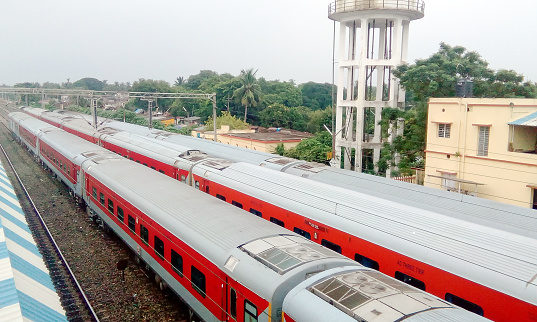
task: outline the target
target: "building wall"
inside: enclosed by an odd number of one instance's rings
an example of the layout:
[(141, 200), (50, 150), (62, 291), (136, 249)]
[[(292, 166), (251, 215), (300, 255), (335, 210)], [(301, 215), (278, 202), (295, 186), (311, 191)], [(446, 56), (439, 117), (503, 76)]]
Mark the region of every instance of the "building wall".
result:
[[(489, 99), (467, 98), (447, 98), (445, 99), (429, 99), (425, 176), (425, 186), (443, 189), (442, 179), (432, 176), (451, 176), (455, 178), (484, 184), (477, 186), (477, 196), (529, 208), (533, 206), (534, 187), (537, 188), (537, 154), (524, 152), (535, 152), (537, 136), (537, 127), (510, 126), (509, 123), (537, 111), (537, 99)], [(478, 156), (479, 127), (489, 127), (488, 156)], [(439, 124), (450, 124), (450, 138), (439, 137)], [(461, 183), (461, 190), (472, 192), (476, 191), (476, 184)]]
[[(254, 133), (256, 131), (251, 129), (243, 130), (230, 130), (228, 126), (223, 126), (217, 130), (217, 138), (218, 142), (240, 147), (268, 153), (274, 153), (278, 144), (283, 143), (285, 150), (297, 146), (301, 141), (300, 139), (293, 139), (276, 141), (266, 140), (257, 140), (238, 137), (226, 134)], [(209, 140), (214, 140), (214, 132), (210, 131), (205, 132), (203, 131), (194, 131), (190, 132), (192, 136), (202, 138)]]
[(300, 140), (278, 141), (262, 141), (246, 139), (223, 135), (217, 137), (219, 142), (227, 144), (244, 148), (251, 149), (263, 152), (274, 153), (276, 148), (278, 144), (283, 143), (285, 149), (288, 149), (294, 147), (300, 143)]

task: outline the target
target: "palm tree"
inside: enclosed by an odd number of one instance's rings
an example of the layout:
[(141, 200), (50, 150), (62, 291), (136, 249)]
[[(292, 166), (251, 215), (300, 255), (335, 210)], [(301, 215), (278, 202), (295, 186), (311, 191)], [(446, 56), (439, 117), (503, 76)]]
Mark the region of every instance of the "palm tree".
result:
[(258, 72), (251, 69), (246, 70), (241, 70), (240, 79), (242, 86), (233, 92), (233, 96), (237, 102), (240, 102), (245, 108), (245, 112), (244, 121), (246, 122), (248, 107), (255, 107), (261, 100), (261, 88), (257, 83), (255, 75)]

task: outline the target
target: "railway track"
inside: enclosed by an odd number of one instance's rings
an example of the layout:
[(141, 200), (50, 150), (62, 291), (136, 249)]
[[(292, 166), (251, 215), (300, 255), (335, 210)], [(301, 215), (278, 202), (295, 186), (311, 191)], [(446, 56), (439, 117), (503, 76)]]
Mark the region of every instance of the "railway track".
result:
[(47, 266), (49, 270), (52, 281), (60, 297), (61, 303), (65, 310), (68, 321), (99, 321), (98, 317), (73, 273), (70, 267), (49, 230), (40, 213), (36, 207), (7, 154), (1, 145), (0, 148), (3, 158), (7, 161), (8, 169), (16, 179), (12, 184), (15, 190), (24, 192), (24, 195), (18, 194), (19, 200), (25, 213), (27, 222), (34, 237), (38, 242), (38, 246)]
[[(0, 154), (20, 201), (37, 244), (41, 251), (65, 310), (69, 321), (188, 321), (189, 311), (172, 292), (162, 292), (152, 280), (153, 276), (136, 265), (131, 252), (125, 244), (113, 234), (104, 231), (96, 224), (88, 219), (85, 211), (78, 206), (63, 184), (54, 178), (50, 172), (40, 167), (30, 154), (13, 139), (7, 127), (7, 113), (18, 109), (5, 107), (4, 101), (0, 103), (0, 143), (5, 153)], [(120, 260), (126, 265), (124, 272), (117, 271), (117, 265)], [(56, 250), (55, 246), (60, 248), (66, 262), (70, 264), (70, 270)], [(48, 232), (38, 218), (31, 215), (40, 213), (43, 221), (48, 228)], [(10, 162), (14, 167), (13, 171), (7, 169)], [(34, 202), (24, 196), (27, 192)]]

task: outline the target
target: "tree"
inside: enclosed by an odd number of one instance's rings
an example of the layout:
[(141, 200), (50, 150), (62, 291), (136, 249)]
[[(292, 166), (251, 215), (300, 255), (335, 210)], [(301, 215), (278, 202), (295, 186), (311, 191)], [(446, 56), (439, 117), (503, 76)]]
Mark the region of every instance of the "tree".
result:
[(302, 105), (302, 94), (299, 88), (292, 81), (288, 82), (282, 82), (278, 80), (271, 81), (267, 81), (263, 78), (260, 78), (258, 82), (262, 91), (264, 95), (263, 100), (265, 106), (269, 106), (275, 104), (282, 104), (289, 107), (294, 107)]
[(335, 88), (332, 84), (324, 83), (324, 84), (312, 82), (308, 82), (300, 85), (299, 88), (301, 90), (302, 98), (302, 104), (307, 107), (308, 107), (314, 111), (320, 109), (324, 109), (329, 106), (332, 106), (332, 87), (336, 93)]
[(198, 74), (189, 76), (189, 77), (184, 85), (187, 88), (193, 90), (198, 90), (203, 81), (218, 75), (216, 72), (208, 70), (201, 70)]
[(97, 91), (102, 91), (104, 86), (105, 86), (105, 82), (103, 82), (95, 78), (83, 78), (73, 83), (73, 87), (78, 88)]
[(259, 117), (261, 126), (268, 127), (282, 127), (292, 129), (299, 131), (306, 131), (311, 111), (309, 108), (303, 106), (295, 107), (288, 107), (282, 104), (273, 104), (260, 112)]
[[(239, 119), (235, 116), (233, 116), (227, 111), (223, 111), (225, 112), (222, 112), (221, 116), (217, 117), (217, 123), (216, 121), (217, 128), (219, 128), (223, 125), (228, 125), (232, 130), (235, 129), (247, 129), (249, 128), (249, 124)], [(212, 117), (209, 117), (205, 124), (206, 129), (213, 129), (213, 122)]]
[(393, 145), (385, 145), (379, 164), (380, 169), (389, 165), (394, 153), (399, 153), (401, 157), (399, 167), (402, 172), (409, 173), (412, 166), (423, 166), (426, 136), (427, 114), (427, 102), (430, 97), (455, 97), (457, 79), (470, 78), (474, 85), (474, 97), (537, 97), (537, 86), (533, 83), (522, 83), (524, 77), (511, 70), (500, 70), (496, 72), (489, 68), (487, 62), (476, 52), (467, 51), (463, 46), (450, 46), (441, 42), (439, 51), (426, 59), (417, 60), (414, 65), (402, 65), (396, 68), (394, 75), (400, 79), (402, 85), (407, 92), (407, 108), (404, 112), (391, 109), (384, 109), (382, 119), (383, 136), (386, 136), (390, 124), (394, 127), (397, 118), (402, 117), (406, 120), (403, 136), (395, 139)]
[(325, 131), (325, 124), (330, 130), (332, 127), (332, 108), (333, 107), (329, 106), (324, 109), (320, 109), (309, 112), (309, 118), (307, 126), (307, 131), (311, 133), (316, 133), (320, 132)]
[[(131, 91), (136, 92), (145, 92), (166, 93), (173, 92), (169, 83), (163, 80), (159, 80), (145, 79), (141, 78), (133, 83)], [(133, 106), (137, 108), (147, 109), (148, 105), (147, 101), (142, 101), (138, 98), (137, 98), (129, 102), (129, 106)], [(161, 106), (165, 107), (171, 105), (173, 101), (172, 99), (160, 99), (156, 102), (154, 102), (153, 106)]]
[(184, 82), (184, 78), (182, 77), (177, 77), (174, 83), (174, 86), (182, 86)]
[(246, 70), (241, 70), (240, 81), (242, 86), (233, 92), (233, 97), (244, 106), (245, 112), (244, 121), (246, 122), (247, 117), (248, 107), (255, 107), (261, 100), (261, 91), (260, 87), (256, 82), (255, 73), (256, 75), (257, 71), (253, 71), (253, 69)]
[(313, 137), (306, 139), (302, 141), (295, 147), (285, 151), (284, 156), (312, 162), (325, 163), (327, 160), (327, 153), (332, 151), (332, 139), (331, 135), (327, 132), (320, 132)]

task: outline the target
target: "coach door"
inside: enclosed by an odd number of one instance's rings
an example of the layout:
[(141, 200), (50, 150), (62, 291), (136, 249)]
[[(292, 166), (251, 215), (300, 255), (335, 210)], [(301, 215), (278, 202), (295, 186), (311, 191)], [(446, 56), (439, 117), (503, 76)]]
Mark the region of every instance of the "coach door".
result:
[(223, 317), (222, 315), (221, 320), (223, 321), (237, 321), (236, 307), (237, 297), (236, 291), (231, 287), (230, 287), (227, 276), (222, 286), (222, 301), (221, 305)]
[(233, 288), (228, 285), (227, 300), (227, 308), (228, 320), (231, 321), (238, 321), (237, 316), (237, 291)]

